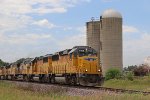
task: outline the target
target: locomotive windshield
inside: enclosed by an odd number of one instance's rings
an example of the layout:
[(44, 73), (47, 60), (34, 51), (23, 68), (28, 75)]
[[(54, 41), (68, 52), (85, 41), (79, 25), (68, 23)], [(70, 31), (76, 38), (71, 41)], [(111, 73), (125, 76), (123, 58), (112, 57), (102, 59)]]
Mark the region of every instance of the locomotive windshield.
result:
[(84, 49), (79, 49), (78, 52), (79, 56), (85, 56), (86, 54), (86, 50)]
[(79, 57), (92, 55), (96, 55), (96, 51), (94, 49), (90, 48), (85, 48), (87, 49), (79, 49), (78, 52)]
[(75, 56), (73, 57), (77, 57), (77, 55), (80, 57), (84, 56), (88, 56), (97, 55), (96, 51), (92, 48), (87, 46), (77, 46), (79, 47), (75, 47), (68, 53), (70, 54), (70, 58), (72, 58), (72, 54)]

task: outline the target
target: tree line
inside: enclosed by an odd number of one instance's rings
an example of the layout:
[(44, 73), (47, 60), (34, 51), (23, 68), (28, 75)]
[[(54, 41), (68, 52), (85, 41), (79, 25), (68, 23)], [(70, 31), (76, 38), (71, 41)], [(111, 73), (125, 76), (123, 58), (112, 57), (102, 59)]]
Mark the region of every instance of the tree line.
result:
[(10, 64), (6, 62), (4, 62), (4, 61), (0, 59), (0, 67), (6, 66)]

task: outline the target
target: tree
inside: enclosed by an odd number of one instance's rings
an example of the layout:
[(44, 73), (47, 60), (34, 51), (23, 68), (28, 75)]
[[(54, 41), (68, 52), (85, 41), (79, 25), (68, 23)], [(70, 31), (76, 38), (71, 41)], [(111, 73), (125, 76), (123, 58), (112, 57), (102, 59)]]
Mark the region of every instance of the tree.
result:
[(0, 59), (0, 67), (5, 66), (6, 66), (10, 63), (5, 62)]
[(133, 69), (135, 70), (133, 71), (135, 76), (144, 76), (148, 74), (150, 69), (147, 65), (141, 64), (143, 65), (139, 65), (137, 68)]
[(134, 69), (135, 69), (139, 66), (135, 65), (131, 65), (131, 66), (126, 67), (125, 66), (124, 71), (134, 71)]

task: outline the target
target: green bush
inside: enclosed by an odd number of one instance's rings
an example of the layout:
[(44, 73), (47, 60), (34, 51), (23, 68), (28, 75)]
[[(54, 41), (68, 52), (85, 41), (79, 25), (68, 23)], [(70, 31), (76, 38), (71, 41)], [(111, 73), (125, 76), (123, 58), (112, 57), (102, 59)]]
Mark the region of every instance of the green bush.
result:
[(134, 75), (132, 72), (128, 72), (126, 75), (126, 78), (129, 80), (133, 81)]
[(115, 79), (119, 79), (121, 77), (121, 73), (119, 69), (113, 68), (110, 69), (106, 72), (105, 77), (106, 80)]

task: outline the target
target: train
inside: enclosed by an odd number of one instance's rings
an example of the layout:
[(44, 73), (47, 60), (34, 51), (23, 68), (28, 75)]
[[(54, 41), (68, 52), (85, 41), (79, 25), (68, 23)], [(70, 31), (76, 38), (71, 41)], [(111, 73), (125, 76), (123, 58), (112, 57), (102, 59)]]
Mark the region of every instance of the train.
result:
[(76, 46), (71, 49), (67, 49), (62, 51), (57, 52), (53, 54), (48, 54), (43, 56), (32, 58), (27, 58), (17, 62), (11, 63), (10, 65), (2, 67), (0, 67), (0, 79), (3, 80), (16, 80), (20, 79), (27, 82), (34, 81), (35, 81), (37, 78), (39, 82), (46, 82), (51, 84), (60, 83), (72, 85), (91, 86), (102, 85), (104, 81), (104, 78), (103, 78), (101, 65), (99, 63), (97, 53), (94, 49), (88, 46)]

